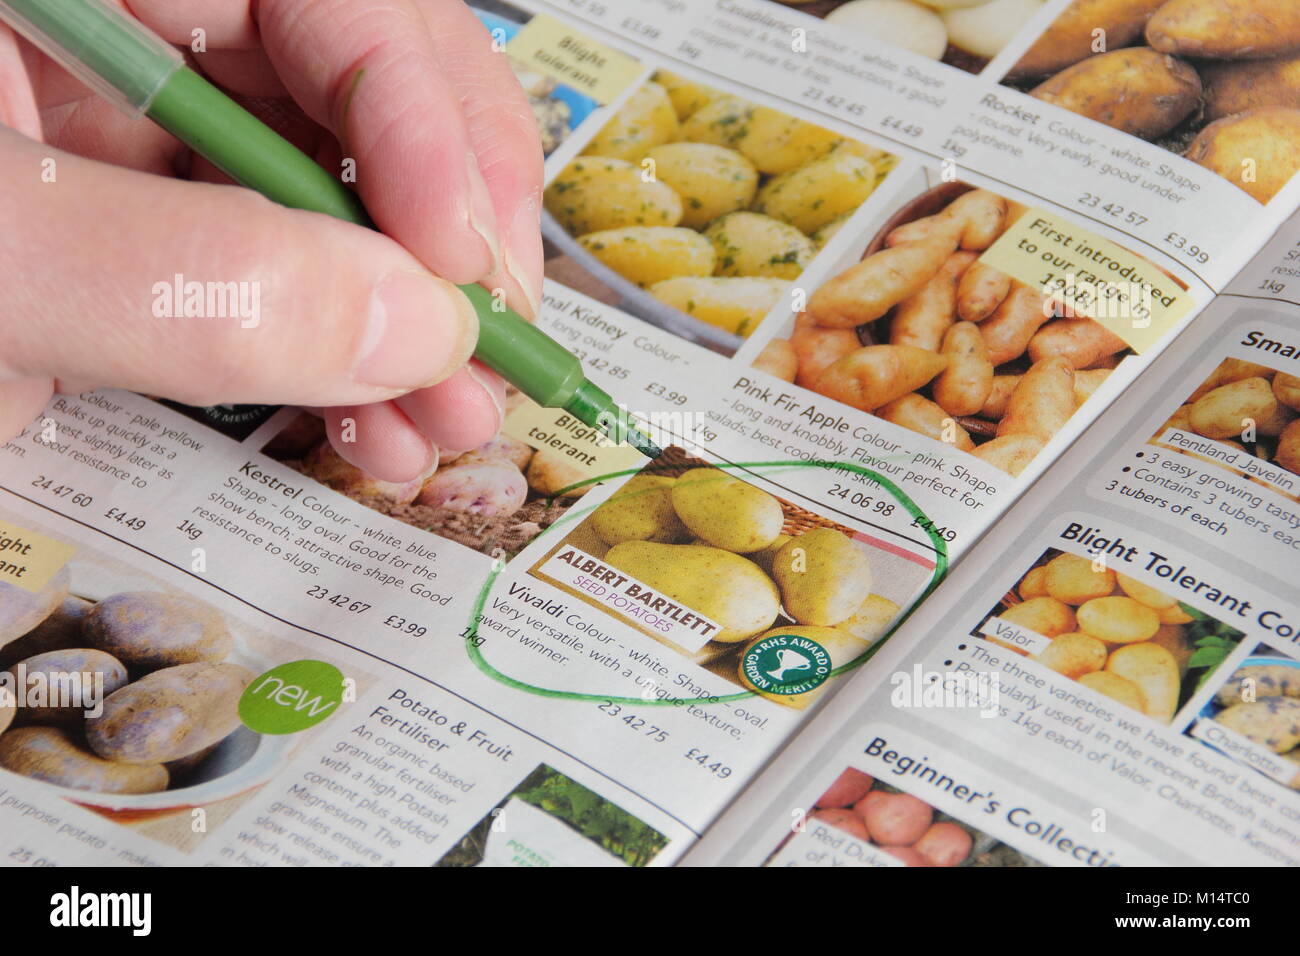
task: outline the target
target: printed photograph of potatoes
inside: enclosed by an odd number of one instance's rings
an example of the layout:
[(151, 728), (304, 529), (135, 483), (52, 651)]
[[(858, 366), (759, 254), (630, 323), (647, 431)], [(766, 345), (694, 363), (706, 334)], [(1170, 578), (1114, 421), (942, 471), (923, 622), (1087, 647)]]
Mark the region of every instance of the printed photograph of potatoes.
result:
[(891, 154), (780, 112), (661, 70), (629, 98), (545, 189), (543, 225), (547, 276), (586, 295), (721, 354), (732, 354), (770, 311), (785, 299), (793, 284), (822, 247), (872, 192), (897, 161)]
[[(1300, 662), (1265, 644), (1259, 644), (1201, 709), (1198, 722), (1187, 730), (1188, 735), (1291, 790), (1300, 790)], [(1226, 730), (1227, 734), (1215, 733), (1218, 728)]]
[[(440, 449), (435, 469), (424, 477), (401, 483), (382, 481), (342, 459), (327, 441), (321, 419), (302, 411), (262, 447), (262, 453), (369, 508), (420, 530), (427, 531), (503, 561), (511, 558), (558, 519), (592, 487), (566, 488), (588, 477), (561, 452), (551, 449), (536, 449), (503, 433), (480, 447), (459, 454)], [(528, 399), (512, 388), (507, 393), (507, 413)]]
[(852, 530), (750, 484), (730, 470), (718, 468), (673, 446), (658, 460), (635, 475), (579, 523), (529, 572), (620, 620), (722, 678), (786, 706), (803, 709), (819, 696), (823, 688), (783, 696), (756, 688), (740, 667), (745, 650), (765, 638), (780, 634), (807, 638), (822, 645), (836, 669), (868, 653), (931, 577), (934, 565), (884, 541)]
[[(1175, 428), (1230, 447), (1262, 463), (1268, 463), (1293, 475), (1300, 476), (1300, 377), (1268, 366), (1236, 358), (1223, 360), (1161, 427), (1154, 438), (1158, 438), (1168, 429)], [(1293, 501), (1300, 501), (1300, 490), (1290, 476), (1277, 481), (1277, 474), (1254, 468), (1248, 477), (1272, 488)], [(1157, 442), (1160, 446), (1215, 464), (1246, 477), (1247, 472), (1230, 466), (1242, 460), (1231, 461)]]
[(979, 256), (1028, 210), (1023, 205), (963, 183), (946, 183), (924, 191), (898, 209), (860, 253), (809, 294), (805, 311), (789, 319), (751, 364), (781, 379), (961, 450), (1013, 476), (1018, 475), (1132, 350), (1114, 332), (1092, 319), (1055, 317), (1065, 311), (1041, 292), (982, 262)]
[[(321, 656), (262, 633), (144, 574), (84, 548), (38, 593), (0, 582), (0, 671), (4, 671), (5, 705), (0, 707), (0, 778), (14, 774), (44, 783), (62, 798), (177, 849), (190, 850), (285, 765), (306, 734), (263, 735), (242, 724), (237, 707), (242, 692), (254, 678), (280, 663)], [(191, 810), (205, 808), (206, 831), (194, 831)]]
[[(1244, 637), (1242, 632), (1138, 580), (1074, 554), (1049, 548), (971, 634), (1025, 656), (1099, 694), (1163, 724), (1169, 724), (1182, 706), (1207, 682)], [(1008, 633), (1019, 628), (1046, 643), (1042, 649), (1032, 655)], [(1009, 626), (999, 637), (999, 624)]]
[(1044, 0), (780, 0), (783, 4), (824, 19), (836, 28), (835, 37), (843, 42), (862, 37), (893, 45), (972, 73), (979, 73), (1044, 5)]
[[(804, 823), (805, 831), (825, 825), (909, 867), (941, 867), (1042, 866), (1002, 842), (934, 808), (920, 799), (853, 767), (846, 768), (817, 800)], [(871, 850), (852, 850), (839, 845), (837, 855), (871, 862)], [(772, 865), (780, 852), (780, 846), (764, 865)]]
[(1300, 6), (1292, 0), (1074, 0), (1010, 70), (1002, 82), (1030, 95), (1176, 153), (1230, 181), (1260, 203), (1267, 203), (1300, 169)]

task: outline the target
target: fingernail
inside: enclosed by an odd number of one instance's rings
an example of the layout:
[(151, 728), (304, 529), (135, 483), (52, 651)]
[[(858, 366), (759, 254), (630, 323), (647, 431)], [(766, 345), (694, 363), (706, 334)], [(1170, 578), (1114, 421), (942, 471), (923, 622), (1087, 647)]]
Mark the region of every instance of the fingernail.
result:
[(499, 270), (501, 263), (501, 245), (496, 213), (491, 194), (478, 164), (477, 157), (472, 152), (467, 155), (469, 195), (469, 226), (485, 241), (492, 260), (492, 265), (487, 275)]
[(477, 336), (477, 320), (469, 301), (455, 288), (427, 274), (413, 271), (398, 271), (385, 276), (373, 289), (367, 325), (358, 352), (359, 358), (352, 374), (357, 381), (377, 387), (410, 389), (430, 385), (442, 380), (467, 360)]
[(505, 416), (504, 397), (504, 388), (497, 382), (493, 382), (493, 374), (475, 361), (471, 361), (465, 367), (468, 374), (487, 394), (497, 411), (498, 420), (494, 431), (499, 430), (504, 421)]
[(536, 197), (529, 197), (514, 214), (507, 232), (505, 252), (505, 270), (520, 287), (530, 306), (533, 319), (539, 314), (543, 280), (543, 251), (540, 227), (540, 207)]

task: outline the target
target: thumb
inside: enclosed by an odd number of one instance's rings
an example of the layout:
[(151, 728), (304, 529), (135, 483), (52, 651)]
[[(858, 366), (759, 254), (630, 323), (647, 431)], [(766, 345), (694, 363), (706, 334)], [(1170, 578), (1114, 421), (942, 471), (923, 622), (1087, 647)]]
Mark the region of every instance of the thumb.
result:
[[(373, 231), (318, 215), (279, 207), (246, 189), (163, 178), (81, 159), (0, 128), (0, 273), (17, 279), (0, 285), (0, 389), (13, 394), (19, 382), (58, 379), (124, 388), (200, 406), (226, 401), (325, 406), (367, 404), (440, 382), (466, 363), (476, 342), (477, 322), (469, 302), (454, 285), (434, 276), (398, 244)], [(41, 391), (24, 385), (25, 396)]]

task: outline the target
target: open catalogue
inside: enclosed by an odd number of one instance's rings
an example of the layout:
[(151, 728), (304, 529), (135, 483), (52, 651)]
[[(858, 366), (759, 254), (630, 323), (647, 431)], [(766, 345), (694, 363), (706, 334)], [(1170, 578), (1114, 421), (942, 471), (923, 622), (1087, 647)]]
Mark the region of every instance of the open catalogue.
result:
[(1300, 301), (1300, 15), (1287, 0), (1254, 0), (1264, 17), (1223, 18), (1239, 0), (470, 0), (531, 99), (546, 150), (546, 285), (540, 321), (665, 449), (651, 462), (562, 414), (511, 395), (500, 436), (409, 483), (384, 482), (347, 464), (304, 410), (234, 404), (198, 409), (121, 391), (60, 395), (0, 453), (0, 860), (10, 865), (965, 866), (1300, 865)]

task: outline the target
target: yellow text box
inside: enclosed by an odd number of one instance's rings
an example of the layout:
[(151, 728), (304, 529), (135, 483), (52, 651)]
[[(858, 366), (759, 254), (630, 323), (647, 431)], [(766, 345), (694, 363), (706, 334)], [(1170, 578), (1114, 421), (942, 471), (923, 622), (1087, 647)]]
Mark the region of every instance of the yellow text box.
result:
[(614, 443), (601, 432), (560, 409), (544, 408), (527, 400), (508, 414), (502, 430), (505, 434), (539, 450), (558, 456), (574, 470), (574, 476), (564, 485), (632, 469), (645, 461), (640, 452), (628, 445)]
[(538, 14), (507, 43), (505, 49), (508, 55), (530, 68), (547, 75), (603, 105), (613, 101), (644, 72), (644, 67), (631, 57), (595, 40), (558, 19)]
[(11, 584), (31, 592), (37, 592), (44, 588), (58, 571), (62, 569), (75, 552), (75, 548), (65, 543), (4, 521), (0, 521), (0, 582)]
[(1191, 295), (1155, 264), (1117, 244), (1041, 209), (1028, 209), (981, 257), (981, 261), (1008, 274), (1066, 307), (1066, 315), (1091, 318), (1110, 329), (1139, 353), (1146, 351), (1188, 314), (1195, 304)]

